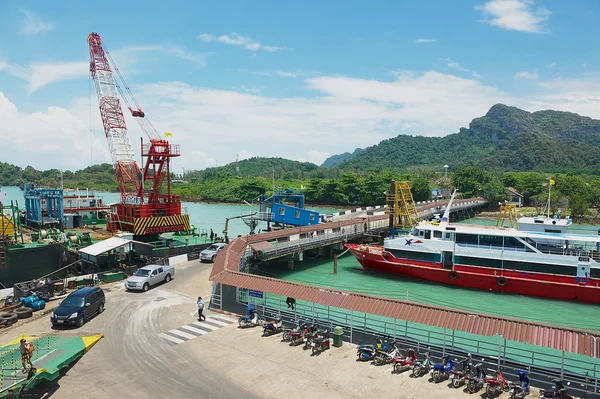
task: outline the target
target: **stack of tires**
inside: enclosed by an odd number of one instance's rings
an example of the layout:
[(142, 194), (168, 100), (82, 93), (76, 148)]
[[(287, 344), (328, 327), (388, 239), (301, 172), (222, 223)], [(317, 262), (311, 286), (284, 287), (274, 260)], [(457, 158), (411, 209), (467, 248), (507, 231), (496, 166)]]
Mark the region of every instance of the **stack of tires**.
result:
[(2, 312), (0, 314), (0, 328), (2, 328), (10, 326), (17, 322), (19, 319), (23, 319), (31, 317), (33, 312), (32, 308), (25, 307), (21, 307), (10, 311)]

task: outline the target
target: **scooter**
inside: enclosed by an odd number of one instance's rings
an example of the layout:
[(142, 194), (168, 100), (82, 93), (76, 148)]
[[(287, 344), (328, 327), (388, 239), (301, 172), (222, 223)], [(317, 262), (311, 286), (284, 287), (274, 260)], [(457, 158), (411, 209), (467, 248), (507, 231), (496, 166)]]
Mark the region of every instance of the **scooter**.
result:
[[(552, 387), (552, 391), (547, 391), (543, 389), (540, 389), (540, 398), (551, 398), (570, 399), (574, 399), (574, 397), (568, 393), (568, 389), (565, 386), (565, 382), (561, 379), (552, 379), (553, 386)], [(570, 385), (570, 382), (567, 382), (566, 385)]]
[(528, 372), (525, 370), (521, 370), (517, 369), (516, 372), (519, 378), (521, 384), (509, 383), (509, 399), (522, 399), (529, 394), (529, 383)]
[(386, 351), (382, 350), (377, 350), (373, 361), (376, 366), (387, 364), (392, 362), (394, 358), (400, 355), (400, 350), (396, 343), (393, 343), (390, 348), (391, 350)]
[(442, 359), (442, 364), (433, 366), (432, 375), (433, 381), (437, 383), (441, 382), (443, 380), (448, 378), (452, 369), (454, 365), (452, 360), (449, 355), (445, 355)]
[(477, 392), (484, 387), (486, 380), (486, 376), (484, 367), (482, 363), (478, 363), (474, 366), (475, 368), (475, 376), (466, 375), (467, 385), (467, 389), (470, 394), (476, 393)]
[(264, 322), (264, 319), (256, 313), (252, 313), (254, 314), (246, 316), (241, 316), (238, 318), (238, 322), (239, 328), (252, 327), (258, 326)]
[(263, 330), (262, 337), (269, 336), (282, 332), (283, 323), (282, 320), (274, 320), (276, 321), (265, 322), (263, 325)]
[(508, 391), (509, 389), (508, 381), (505, 378), (502, 372), (501, 368), (495, 371), (496, 377), (494, 378), (486, 378), (486, 394), (489, 399), (493, 398), (497, 393), (501, 393), (503, 391)]
[(464, 359), (459, 362), (461, 366), (460, 370), (451, 370), (450, 377), (452, 384), (454, 388), (458, 388), (466, 382), (466, 378), (469, 374), (471, 370), (471, 354), (468, 354), (467, 358)]
[(412, 377), (418, 378), (428, 373), (432, 367), (432, 363), (430, 354), (431, 353), (427, 352), (424, 354), (425, 358), (424, 359), (415, 361), (412, 368)]
[(329, 332), (325, 331), (322, 335), (316, 338), (313, 338), (313, 340), (311, 344), (312, 348), (312, 355), (316, 355), (325, 350), (330, 349), (330, 343)]
[(417, 359), (417, 355), (413, 349), (408, 349), (407, 357), (394, 357), (393, 362), (393, 373), (400, 373), (410, 369), (413, 365)]
[(376, 341), (376, 345), (361, 345), (357, 350), (357, 361), (369, 361), (374, 359), (377, 350), (388, 350), (389, 346), (386, 342), (379, 338)]

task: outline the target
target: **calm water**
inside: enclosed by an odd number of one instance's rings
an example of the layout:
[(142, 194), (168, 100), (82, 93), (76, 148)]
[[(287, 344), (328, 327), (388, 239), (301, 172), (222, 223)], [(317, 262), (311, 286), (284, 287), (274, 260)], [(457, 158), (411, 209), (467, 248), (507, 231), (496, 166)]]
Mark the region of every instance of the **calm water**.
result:
[[(224, 228), (226, 218), (236, 216), (245, 215), (258, 210), (256, 206), (252, 208), (248, 205), (224, 204), (213, 204), (184, 202), (182, 206), (186, 212), (190, 215), (191, 224), (195, 226), (201, 234), (202, 231), (210, 232), (211, 227), (216, 234), (221, 236)], [(17, 187), (2, 187), (0, 190), (7, 193), (8, 198), (7, 205), (12, 200), (18, 202), (20, 208), (24, 209), (25, 205), (23, 197), (23, 192)], [(249, 229), (241, 219), (234, 219), (229, 222), (228, 230), (230, 237), (235, 237), (239, 234), (244, 235), (248, 234)], [(105, 204), (119, 202), (119, 194), (107, 192), (94, 192), (97, 196), (102, 198)], [(312, 208), (322, 213), (328, 213), (337, 212), (337, 209), (327, 208)], [(265, 228), (267, 224), (259, 225), (259, 228)], [(86, 194), (85, 190), (81, 193)]]
[[(471, 311), (530, 320), (540, 322), (600, 331), (600, 306), (594, 305), (544, 299), (519, 295), (505, 294), (453, 287), (394, 275), (364, 272), (358, 262), (352, 255), (348, 254), (338, 260), (338, 274), (333, 276), (333, 263), (331, 259), (307, 259), (309, 254), (305, 254), (305, 262), (296, 262), (294, 271), (288, 271), (286, 265), (274, 264), (261, 267), (259, 273), (288, 280), (347, 291), (351, 291), (392, 298), (406, 299), (407, 295), (410, 300), (422, 303), (449, 307)], [(596, 234), (599, 227), (590, 225), (578, 225), (568, 230), (582, 234)], [(486, 219), (472, 218), (469, 223), (495, 224)]]

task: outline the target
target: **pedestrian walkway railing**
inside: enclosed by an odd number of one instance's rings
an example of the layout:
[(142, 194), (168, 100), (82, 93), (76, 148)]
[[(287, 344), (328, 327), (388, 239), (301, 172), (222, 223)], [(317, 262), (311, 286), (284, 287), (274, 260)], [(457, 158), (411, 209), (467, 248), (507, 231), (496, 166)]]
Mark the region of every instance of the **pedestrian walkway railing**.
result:
[(247, 305), (253, 303), (259, 313), (267, 318), (279, 318), (290, 325), (309, 323), (331, 331), (336, 325), (343, 328), (345, 340), (352, 343), (373, 343), (376, 337), (382, 337), (392, 342), (398, 342), (401, 347), (415, 349), (419, 354), (429, 350), (434, 360), (440, 360), (446, 353), (461, 359), (471, 353), (474, 359), (482, 359), (490, 370), (502, 368), (508, 378), (514, 369), (524, 369), (529, 371), (532, 385), (539, 387), (548, 387), (549, 378), (561, 378), (572, 383), (569, 388), (574, 392), (592, 397), (600, 393), (600, 360), (578, 354), (509, 341), (498, 335), (487, 337), (395, 319), (307, 302), (298, 300), (293, 311), (286, 303), (286, 298), (266, 293), (260, 298), (249, 296), (247, 290), (237, 288), (237, 304)]

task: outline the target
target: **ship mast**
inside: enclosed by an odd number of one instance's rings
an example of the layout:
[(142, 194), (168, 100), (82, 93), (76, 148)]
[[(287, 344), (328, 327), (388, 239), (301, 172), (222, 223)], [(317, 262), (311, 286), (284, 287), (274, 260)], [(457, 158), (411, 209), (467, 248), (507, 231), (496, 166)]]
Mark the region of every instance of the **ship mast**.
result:
[(457, 189), (455, 189), (452, 194), (450, 199), (447, 205), (441, 220), (440, 224), (443, 223), (449, 223), (449, 217), (451, 209), (452, 204), (454, 199), (457, 192)]

